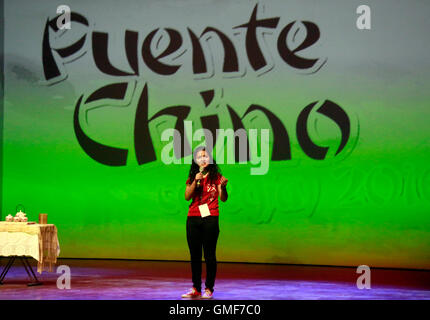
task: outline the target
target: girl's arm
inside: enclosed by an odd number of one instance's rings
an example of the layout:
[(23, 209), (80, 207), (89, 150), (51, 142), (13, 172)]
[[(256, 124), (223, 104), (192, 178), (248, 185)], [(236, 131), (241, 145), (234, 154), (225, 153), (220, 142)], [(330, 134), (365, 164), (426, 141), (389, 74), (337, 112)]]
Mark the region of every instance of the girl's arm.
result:
[(226, 202), (228, 198), (228, 194), (226, 188), (226, 187), (228, 180), (223, 177), (221, 177), (221, 181), (219, 185), (216, 187), (218, 187), (218, 191), (219, 195), (221, 201)]
[(196, 187), (196, 180), (194, 180), (192, 184), (187, 184), (185, 192), (185, 200), (188, 201), (191, 199)]
[(185, 192), (185, 200), (188, 201), (191, 199), (196, 188), (197, 180), (201, 180), (203, 178), (203, 174), (200, 172), (196, 174), (195, 179), (194, 179), (192, 184), (187, 184)]

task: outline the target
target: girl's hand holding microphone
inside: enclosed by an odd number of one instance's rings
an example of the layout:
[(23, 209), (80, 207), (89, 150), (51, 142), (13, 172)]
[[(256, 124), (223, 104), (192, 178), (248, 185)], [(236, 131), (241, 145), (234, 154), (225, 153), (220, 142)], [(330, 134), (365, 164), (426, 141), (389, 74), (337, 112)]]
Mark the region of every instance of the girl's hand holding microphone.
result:
[(196, 180), (198, 181), (199, 180), (203, 179), (203, 174), (200, 172), (196, 174), (195, 179)]
[(201, 185), (200, 184), (201, 179), (203, 179), (203, 175), (202, 172), (198, 172), (200, 173), (197, 173), (195, 177), (195, 181), (197, 181), (197, 186)]

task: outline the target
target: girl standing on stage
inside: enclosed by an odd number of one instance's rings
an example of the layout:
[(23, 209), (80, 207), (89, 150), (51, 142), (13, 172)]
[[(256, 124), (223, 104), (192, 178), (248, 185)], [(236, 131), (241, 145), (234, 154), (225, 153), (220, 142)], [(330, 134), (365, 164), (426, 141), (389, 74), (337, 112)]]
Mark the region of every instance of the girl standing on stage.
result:
[[(221, 175), (218, 167), (208, 151), (204, 147), (196, 148), (186, 184), (185, 198), (188, 202), (192, 198), (189, 208), (186, 226), (187, 240), (191, 258), (191, 265), (193, 288), (188, 292), (182, 295), (183, 298), (196, 298), (211, 299), (213, 296), (215, 279), (217, 270), (216, 253), (216, 248), (219, 232), (219, 215), (218, 196), (224, 203), (228, 197), (226, 187), (228, 180)], [(205, 290), (202, 296), (201, 291), (202, 257), (202, 250), (203, 248), (206, 265), (206, 273)]]

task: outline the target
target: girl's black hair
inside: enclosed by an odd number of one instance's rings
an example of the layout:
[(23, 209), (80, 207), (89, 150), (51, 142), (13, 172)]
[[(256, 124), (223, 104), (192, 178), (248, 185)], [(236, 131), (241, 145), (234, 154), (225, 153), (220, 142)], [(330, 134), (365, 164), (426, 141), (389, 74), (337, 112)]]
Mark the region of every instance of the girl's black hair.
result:
[(193, 159), (189, 172), (189, 176), (188, 176), (190, 185), (194, 180), (196, 175), (199, 171), (199, 166), (195, 161), (197, 153), (204, 150), (208, 155), (210, 159), (210, 163), (206, 169), (209, 173), (208, 177), (208, 181), (214, 183), (221, 172), (216, 162), (212, 157), (212, 156), (205, 147), (200, 147), (196, 148), (193, 154)]

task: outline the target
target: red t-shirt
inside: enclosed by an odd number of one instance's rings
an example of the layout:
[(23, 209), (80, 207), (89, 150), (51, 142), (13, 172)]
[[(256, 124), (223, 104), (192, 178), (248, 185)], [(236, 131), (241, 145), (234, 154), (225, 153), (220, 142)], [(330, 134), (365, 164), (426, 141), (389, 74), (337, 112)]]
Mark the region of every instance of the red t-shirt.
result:
[[(200, 185), (202, 192), (196, 192), (197, 186), (194, 192), (192, 202), (189, 206), (188, 216), (201, 216), (198, 206), (206, 203), (208, 205), (211, 216), (219, 216), (219, 207), (218, 198), (219, 194), (217, 186), (220, 184), (221, 178), (221, 174), (218, 174), (217, 180), (209, 182), (209, 173), (206, 177), (201, 180)], [(190, 184), (190, 179), (187, 179), (186, 184)]]

